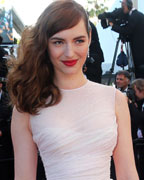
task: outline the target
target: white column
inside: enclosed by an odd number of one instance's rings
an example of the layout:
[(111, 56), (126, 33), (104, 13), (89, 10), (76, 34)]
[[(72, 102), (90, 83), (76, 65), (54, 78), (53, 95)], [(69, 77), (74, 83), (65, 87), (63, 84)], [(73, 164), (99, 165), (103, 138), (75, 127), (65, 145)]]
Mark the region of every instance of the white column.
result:
[(138, 9), (138, 0), (132, 0), (133, 2), (133, 7), (137, 9)]

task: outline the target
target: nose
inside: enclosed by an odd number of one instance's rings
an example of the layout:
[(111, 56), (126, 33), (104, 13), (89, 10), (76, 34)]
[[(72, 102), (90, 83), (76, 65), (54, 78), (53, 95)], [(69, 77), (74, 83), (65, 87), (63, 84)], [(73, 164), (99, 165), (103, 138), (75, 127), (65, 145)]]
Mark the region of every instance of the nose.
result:
[(119, 84), (120, 82), (119, 78), (118, 80), (117, 78), (116, 83)]
[(74, 48), (72, 44), (66, 44), (64, 54), (67, 58), (70, 58), (74, 56)]

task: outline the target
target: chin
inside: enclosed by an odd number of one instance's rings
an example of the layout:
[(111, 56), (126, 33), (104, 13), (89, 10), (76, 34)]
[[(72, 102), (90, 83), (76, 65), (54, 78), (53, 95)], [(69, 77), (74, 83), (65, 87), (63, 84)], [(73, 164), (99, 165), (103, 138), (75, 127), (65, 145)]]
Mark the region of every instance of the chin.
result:
[(64, 72), (64, 74), (69, 75), (76, 75), (77, 73), (77, 71), (66, 71), (68, 72)]
[(64, 74), (69, 75), (74, 75), (79, 74), (80, 71), (82, 71), (82, 69), (78, 69), (72, 68), (73, 69), (69, 69), (63, 72)]

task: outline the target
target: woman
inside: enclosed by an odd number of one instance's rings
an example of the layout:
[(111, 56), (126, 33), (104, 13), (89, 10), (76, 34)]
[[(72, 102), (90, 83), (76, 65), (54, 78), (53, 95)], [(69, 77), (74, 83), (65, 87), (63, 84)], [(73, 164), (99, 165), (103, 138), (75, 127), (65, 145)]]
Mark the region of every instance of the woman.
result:
[(15, 106), (12, 119), (12, 134), (15, 156), (15, 180), (36, 180), (37, 154), (37, 147), (39, 151), (44, 165), (47, 180), (89, 180), (106, 180), (110, 179), (110, 158), (113, 153), (116, 169), (117, 179), (138, 180), (134, 162), (130, 132), (130, 124), (127, 104), (124, 96), (113, 88), (91, 82), (86, 79), (82, 71), (83, 65), (86, 59), (91, 38), (91, 32), (86, 13), (82, 6), (71, 0), (58, 0), (49, 5), (39, 18), (35, 26), (26, 30), (23, 34), (18, 54), (18, 64), (8, 78), (8, 87), (13, 102)]

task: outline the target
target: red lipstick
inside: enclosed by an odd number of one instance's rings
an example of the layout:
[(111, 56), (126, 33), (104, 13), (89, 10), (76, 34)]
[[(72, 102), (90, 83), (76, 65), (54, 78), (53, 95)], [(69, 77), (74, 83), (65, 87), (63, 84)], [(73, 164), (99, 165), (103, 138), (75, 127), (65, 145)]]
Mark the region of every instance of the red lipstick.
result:
[(77, 62), (77, 60), (65, 60), (67, 61), (62, 61), (63, 64), (67, 66), (74, 66)]

